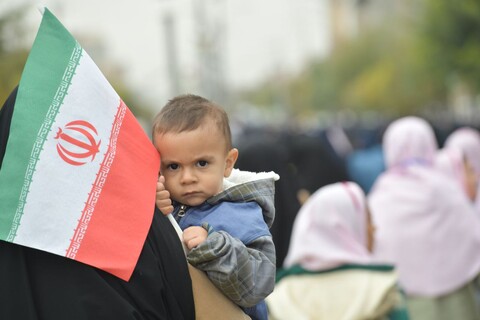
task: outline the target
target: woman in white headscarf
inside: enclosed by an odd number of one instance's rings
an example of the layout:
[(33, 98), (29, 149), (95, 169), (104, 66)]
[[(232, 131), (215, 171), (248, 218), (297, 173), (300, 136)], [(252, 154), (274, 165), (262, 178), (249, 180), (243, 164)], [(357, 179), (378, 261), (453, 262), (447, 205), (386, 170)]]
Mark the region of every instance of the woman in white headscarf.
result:
[[(480, 133), (476, 129), (469, 127), (462, 127), (457, 129), (448, 136), (446, 140), (444, 145), (444, 149), (453, 149), (451, 148), (459, 149), (463, 154), (465, 158), (468, 163), (473, 169), (476, 175), (477, 180), (480, 179)], [(474, 201), (477, 212), (480, 214), (480, 197), (477, 196)], [(480, 187), (477, 183), (477, 190), (476, 194), (479, 194), (478, 188)]]
[(407, 305), (412, 319), (479, 319), (478, 308), (475, 301), (472, 282), (480, 271), (480, 219), (474, 214), (474, 210), (461, 188), (451, 183), (447, 177), (434, 167), (434, 157), (437, 151), (437, 144), (432, 128), (425, 120), (415, 117), (405, 117), (391, 123), (384, 134), (383, 143), (387, 170), (377, 179), (369, 196), (369, 204), (373, 221), (377, 228), (374, 254), (378, 260), (394, 264), (399, 274), (399, 284), (407, 295)]
[(269, 310), (269, 318), (273, 320), (294, 319), (333, 319), (337, 320), (348, 319), (386, 319), (408, 319), (405, 308), (402, 308), (402, 298), (397, 287), (397, 275), (390, 265), (373, 265), (370, 250), (373, 243), (373, 227), (370, 222), (364, 193), (356, 183), (344, 182), (328, 185), (319, 189), (307, 200), (298, 213), (294, 225), (289, 250), (284, 263), (284, 268), (277, 275), (277, 283), (273, 293), (266, 299)]

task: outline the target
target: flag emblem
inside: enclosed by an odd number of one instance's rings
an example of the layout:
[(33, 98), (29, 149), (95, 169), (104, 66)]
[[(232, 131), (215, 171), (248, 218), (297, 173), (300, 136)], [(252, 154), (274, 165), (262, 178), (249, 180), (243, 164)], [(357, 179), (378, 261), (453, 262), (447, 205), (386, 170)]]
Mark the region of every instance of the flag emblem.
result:
[(87, 121), (79, 120), (78, 120), (67, 123), (63, 129), (59, 127), (55, 139), (59, 139), (56, 146), (58, 153), (63, 160), (69, 164), (77, 166), (83, 165), (94, 160), (96, 155), (99, 151), (101, 141), (98, 137), (98, 133), (95, 127)]

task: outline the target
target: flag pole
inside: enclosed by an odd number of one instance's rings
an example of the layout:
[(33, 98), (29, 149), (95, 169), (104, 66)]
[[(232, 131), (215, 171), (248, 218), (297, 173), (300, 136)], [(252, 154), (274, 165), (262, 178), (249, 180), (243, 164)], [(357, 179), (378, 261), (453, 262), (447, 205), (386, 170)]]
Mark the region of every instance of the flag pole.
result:
[(183, 241), (183, 232), (176, 221), (172, 214), (168, 214), (167, 217), (177, 233), (178, 236), (181, 241), (182, 245), (185, 255), (187, 254), (188, 250), (188, 249)]

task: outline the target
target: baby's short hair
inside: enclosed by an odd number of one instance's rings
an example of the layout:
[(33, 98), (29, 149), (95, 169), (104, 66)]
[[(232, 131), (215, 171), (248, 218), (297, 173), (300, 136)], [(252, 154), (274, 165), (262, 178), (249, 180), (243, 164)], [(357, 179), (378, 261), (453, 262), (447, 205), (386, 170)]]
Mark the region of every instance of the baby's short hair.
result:
[(194, 130), (198, 128), (208, 120), (212, 120), (223, 135), (225, 139), (228, 151), (232, 148), (232, 139), (228, 116), (224, 109), (215, 103), (207, 99), (197, 95), (190, 94), (186, 94), (175, 97), (167, 102), (167, 103), (155, 117), (153, 123), (152, 134), (153, 140), (156, 134), (177, 133)]

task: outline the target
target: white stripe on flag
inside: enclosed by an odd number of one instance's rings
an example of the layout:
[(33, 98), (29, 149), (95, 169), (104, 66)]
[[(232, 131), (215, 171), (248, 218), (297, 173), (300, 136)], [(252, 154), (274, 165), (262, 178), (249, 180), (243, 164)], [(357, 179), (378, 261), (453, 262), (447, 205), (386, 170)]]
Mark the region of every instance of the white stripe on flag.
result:
[[(22, 218), (14, 242), (25, 245), (34, 244), (59, 255), (65, 255), (78, 224), (95, 180), (101, 164), (107, 151), (112, 127), (120, 102), (120, 98), (84, 50), (70, 87), (42, 150), (33, 175)], [(98, 152), (93, 161), (80, 166), (73, 166), (62, 160), (57, 151), (57, 135), (59, 128), (64, 128), (66, 124), (76, 120), (88, 121), (95, 127), (101, 141)], [(49, 204), (52, 196), (56, 198), (55, 208), (51, 208)], [(64, 192), (68, 188), (69, 192)]]

